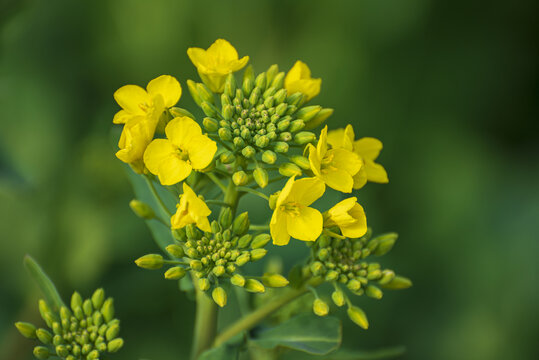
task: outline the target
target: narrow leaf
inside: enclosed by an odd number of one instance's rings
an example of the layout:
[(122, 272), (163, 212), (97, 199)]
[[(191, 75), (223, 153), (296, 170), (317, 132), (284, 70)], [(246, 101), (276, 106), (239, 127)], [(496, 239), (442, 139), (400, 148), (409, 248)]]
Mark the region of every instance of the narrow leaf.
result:
[(291, 352), (284, 356), (283, 360), (317, 360), (315, 359), (324, 360), (380, 360), (397, 358), (404, 354), (406, 350), (404, 346), (398, 346), (396, 347), (385, 348), (374, 350), (370, 350), (364, 351), (360, 350), (340, 349), (337, 351), (322, 358), (318, 356), (308, 355), (303, 353)]
[(239, 355), (239, 346), (235, 344), (226, 343), (214, 348), (208, 350), (201, 354), (198, 360), (224, 360), (237, 359)]
[(58, 312), (60, 308), (65, 305), (58, 292), (54, 284), (51, 280), (46, 274), (40, 266), (29, 254), (24, 257), (24, 265), (29, 272), (31, 276), (37, 284), (42, 292), (47, 303), (51, 308), (54, 312)]

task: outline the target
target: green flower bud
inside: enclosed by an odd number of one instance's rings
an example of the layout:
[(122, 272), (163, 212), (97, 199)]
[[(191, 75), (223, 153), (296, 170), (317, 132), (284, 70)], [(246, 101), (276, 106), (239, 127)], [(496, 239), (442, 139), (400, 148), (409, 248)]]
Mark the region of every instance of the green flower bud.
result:
[(398, 234), (394, 233), (389, 233), (377, 237), (374, 239), (378, 240), (378, 245), (373, 253), (377, 256), (381, 256), (389, 252), (392, 248), (396, 241), (398, 237)]
[(222, 114), (224, 119), (227, 120), (231, 120), (234, 114), (234, 110), (235, 110), (234, 106), (233, 106), (229, 104), (223, 106), (223, 110)]
[(226, 271), (224, 266), (220, 265), (213, 268), (212, 271), (217, 277), (219, 277), (225, 274)]
[(129, 205), (134, 213), (139, 217), (147, 220), (152, 219), (156, 216), (152, 209), (149, 205), (143, 202), (136, 199), (134, 199), (130, 201)]
[(198, 260), (191, 260), (190, 263), (190, 268), (195, 271), (199, 271), (202, 270), (203, 266), (201, 262)]
[(107, 340), (108, 341), (112, 340), (118, 336), (120, 329), (119, 325), (118, 324), (114, 324), (111, 326), (109, 326), (105, 334), (105, 336)]
[(284, 176), (288, 177), (297, 176), (301, 176), (302, 172), (300, 168), (296, 164), (290, 163), (284, 163), (280, 165), (279, 169), (279, 173)]
[(265, 292), (265, 288), (263, 284), (259, 281), (254, 279), (246, 279), (244, 287), (247, 291), (254, 293), (263, 293)]
[(229, 128), (221, 128), (218, 130), (218, 134), (221, 140), (225, 141), (229, 141), (232, 140), (232, 134)]
[(243, 287), (245, 284), (245, 279), (242, 275), (238, 274), (234, 274), (231, 278), (230, 280), (232, 284), (239, 287)]
[(270, 85), (273, 80), (275, 76), (278, 72), (278, 65), (276, 64), (274, 64), (270, 66), (266, 72), (266, 76), (267, 82)]
[(99, 357), (99, 351), (97, 350), (92, 350), (87, 356), (86, 360), (97, 360)]
[(230, 164), (234, 162), (236, 158), (234, 154), (230, 151), (227, 150), (221, 154), (219, 160), (220, 158), (221, 163), (226, 164)]
[(280, 191), (279, 191), (275, 193), (271, 195), (270, 194), (269, 201), (269, 205), (271, 210), (274, 210), (276, 206), (276, 203), (280, 194)]
[(149, 254), (141, 257), (136, 260), (135, 261), (136, 265), (142, 268), (152, 270), (160, 269), (163, 265), (164, 261), (162, 256), (158, 254)]
[(225, 306), (227, 302), (227, 294), (225, 290), (221, 287), (216, 287), (212, 292), (212, 297), (215, 303), (221, 307)]
[(316, 140), (316, 135), (311, 132), (303, 131), (298, 133), (294, 136), (294, 140), (297, 144), (302, 145), (309, 143), (311, 143)]
[(318, 275), (323, 272), (324, 268), (324, 266), (321, 262), (317, 261), (316, 261), (311, 264), (310, 269), (313, 275)]
[(61, 335), (56, 334), (56, 335), (53, 336), (52, 342), (54, 346), (55, 346), (59, 345), (63, 343), (63, 339)]
[(266, 170), (260, 167), (256, 167), (256, 168), (253, 173), (253, 176), (255, 181), (258, 185), (261, 188), (265, 188), (268, 184), (269, 178), (268, 174)]
[(255, 85), (254, 84), (254, 79), (249, 76), (250, 77), (244, 77), (242, 89), (243, 89), (243, 93), (246, 97), (250, 96), (251, 92), (252, 92)]
[(250, 258), (252, 262), (253, 262), (257, 261), (261, 259), (267, 254), (267, 250), (262, 248), (258, 248), (253, 250), (250, 252)]
[(395, 277), (395, 273), (391, 270), (384, 270), (382, 273), (382, 275), (378, 282), (379, 284), (383, 286), (386, 285), (392, 281)]
[(376, 270), (369, 271), (367, 275), (367, 279), (370, 280), (378, 280), (382, 275), (382, 271), (379, 269), (374, 269)]
[(268, 145), (270, 141), (268, 137), (264, 135), (262, 136), (260, 136), (256, 141), (256, 146), (260, 148), (264, 148), (264, 147), (268, 146)]
[(314, 129), (322, 124), (333, 114), (334, 110), (330, 108), (326, 108), (321, 110), (306, 124), (305, 129), (308, 130)]
[(242, 249), (248, 247), (251, 241), (252, 237), (250, 234), (246, 234), (239, 238), (238, 243), (238, 248)]
[(255, 87), (251, 93), (249, 97), (249, 103), (253, 106), (255, 106), (257, 103), (261, 95), (261, 90), (259, 87)]
[(253, 240), (251, 244), (251, 248), (254, 249), (262, 248), (271, 240), (271, 236), (269, 234), (263, 233), (258, 235), (253, 239)]
[(203, 125), (205, 129), (209, 132), (216, 132), (219, 128), (219, 126), (218, 121), (210, 117), (205, 117), (202, 122)]
[(33, 353), (36, 358), (40, 360), (48, 359), (51, 355), (51, 354), (47, 348), (42, 346), (37, 346), (33, 349)]
[(171, 233), (174, 239), (180, 242), (183, 242), (187, 240), (186, 232), (187, 231), (183, 228), (179, 229), (173, 229), (172, 228)]
[(73, 312), (76, 312), (77, 308), (81, 310), (83, 301), (81, 295), (77, 292), (76, 291), (72, 294), (71, 301), (71, 310), (72, 308)]
[(112, 298), (108, 298), (104, 303), (100, 311), (102, 314), (105, 321), (105, 322), (109, 322), (113, 320), (115, 311), (114, 308), (114, 301)]
[(222, 228), (228, 228), (232, 224), (233, 216), (231, 209), (228, 207), (227, 207), (223, 209), (219, 218), (219, 222)]
[(232, 177), (232, 179), (235, 185), (240, 186), (242, 186), (248, 183), (249, 179), (248, 175), (242, 170), (235, 172)]
[(306, 170), (310, 170), (311, 169), (309, 160), (305, 156), (297, 155), (296, 156), (292, 156), (289, 158), (294, 164), (298, 166), (302, 169)]
[(245, 212), (241, 214), (234, 220), (232, 227), (232, 231), (237, 235), (241, 235), (245, 234), (248, 230), (250, 225), (249, 217), (248, 216), (248, 212)]
[(241, 255), (236, 259), (236, 263), (238, 266), (242, 266), (244, 265), (248, 262), (250, 261), (250, 255), (249, 253), (245, 253)]
[(198, 281), (198, 285), (200, 290), (202, 291), (206, 291), (212, 286), (207, 278), (200, 278)]
[(195, 102), (198, 106), (201, 106), (202, 100), (198, 92), (197, 87), (195, 82), (191, 80), (187, 80), (187, 84), (189, 92), (190, 92), (191, 96)]
[(289, 95), (286, 101), (288, 104), (297, 106), (302, 102), (304, 97), (302, 93), (298, 92), (297, 92), (293, 94)]
[(172, 256), (179, 259), (183, 257), (184, 257), (185, 253), (182, 247), (176, 244), (172, 244), (170, 245), (169, 245), (165, 248), (168, 253)]
[(336, 289), (332, 294), (332, 299), (335, 304), (336, 305), (340, 307), (344, 305), (346, 301), (345, 298), (345, 296), (342, 290), (340, 289)]
[(196, 85), (199, 96), (202, 100), (211, 104), (215, 103), (214, 102), (214, 98), (213, 94), (205, 85), (201, 83), (197, 83)]
[(275, 274), (267, 273), (263, 275), (262, 279), (262, 283), (266, 286), (275, 288), (287, 286), (289, 282), (285, 277), (279, 274)]
[(294, 133), (303, 129), (306, 127), (305, 124), (304, 120), (299, 119), (291, 122), (289, 129), (290, 132)]
[(339, 274), (338, 272), (334, 270), (331, 270), (327, 272), (325, 279), (327, 281), (332, 281), (336, 280), (339, 276)]
[(257, 88), (264, 89), (266, 88), (266, 74), (267, 73), (263, 72), (256, 77), (255, 81), (255, 85)]
[(361, 288), (361, 284), (358, 280), (354, 279), (352, 279), (348, 281), (347, 286), (351, 291), (356, 291), (360, 289)]
[(347, 311), (349, 318), (355, 323), (362, 328), (366, 330), (369, 326), (368, 320), (363, 310), (358, 307), (354, 306), (351, 306)]
[(377, 287), (373, 285), (368, 285), (365, 290), (365, 294), (370, 297), (373, 298), (377, 299), (381, 299), (383, 295), (383, 292)]
[(195, 258), (199, 256), (199, 255), (198, 251), (194, 248), (188, 248), (186, 252), (187, 256), (190, 258)]
[(285, 114), (288, 107), (288, 104), (286, 103), (282, 103), (277, 106), (276, 106), (275, 110), (275, 114), (281, 116)]
[(272, 108), (274, 103), (274, 99), (273, 96), (267, 96), (266, 98), (266, 94), (268, 94), (273, 90), (274, 93), (275, 91), (275, 89), (273, 88), (269, 88), (263, 95), (264, 99), (265, 98), (264, 102), (264, 106), (269, 109), (270, 108)]
[(219, 116), (219, 112), (215, 106), (210, 103), (206, 101), (202, 101), (202, 102), (200, 105), (200, 106), (204, 113), (207, 117), (215, 118)]
[(86, 299), (83, 303), (83, 310), (85, 315), (87, 316), (91, 316), (93, 313), (93, 308), (92, 303), (90, 299)]
[(409, 279), (405, 277), (399, 276), (395, 276), (391, 281), (386, 284), (381, 284), (385, 289), (396, 290), (404, 289), (408, 288), (412, 286), (412, 281)]
[(15, 325), (18, 330), (23, 336), (27, 338), (32, 339), (36, 338), (36, 328), (33, 324), (25, 322), (16, 322)]
[(114, 353), (121, 349), (123, 346), (124, 342), (122, 338), (117, 338), (107, 343), (107, 351), (110, 353)]
[(245, 142), (243, 138), (239, 136), (236, 136), (233, 141), (235, 147), (238, 148), (243, 148), (245, 146)]
[(97, 309), (101, 308), (105, 298), (105, 293), (103, 289), (101, 288), (97, 289), (97, 291), (96, 289), (91, 298), (92, 304), (95, 309)]
[(60, 317), (62, 322), (67, 321), (69, 321), (72, 315), (68, 308), (64, 306), (61, 306), (60, 309)]
[(225, 94), (231, 98), (235, 97), (236, 87), (236, 81), (235, 76), (231, 73), (230, 73), (225, 80), (224, 93)]
[(251, 146), (247, 146), (243, 149), (242, 150), (242, 155), (247, 158), (252, 158), (256, 153), (255, 149)]
[(316, 315), (321, 316), (326, 316), (329, 312), (329, 307), (327, 303), (322, 300), (318, 298), (314, 300), (313, 305), (313, 311)]
[(274, 148), (275, 152), (280, 153), (287, 153), (289, 149), (289, 145), (285, 142), (276, 142), (274, 146)]
[(284, 83), (285, 73), (283, 72), (281, 72), (277, 74), (271, 83), (271, 86), (277, 88), (282, 88)]
[[(52, 325), (52, 329), (54, 334), (59, 335), (63, 334), (62, 333), (62, 328), (59, 322), (53, 322)], [(82, 315), (82, 311), (81, 308), (78, 308), (79, 311)], [(83, 314), (82, 316), (78, 317), (79, 319), (83, 318)]]
[(286, 89), (279, 89), (274, 95), (274, 104), (276, 105), (280, 105), (286, 99), (287, 93)]
[(269, 164), (273, 164), (275, 163), (277, 159), (277, 155), (272, 151), (271, 150), (267, 150), (262, 153), (262, 161), (265, 163)]
[(185, 268), (178, 266), (170, 268), (164, 274), (165, 279), (172, 280), (178, 280), (182, 278), (186, 275), (187, 270)]
[(63, 345), (58, 345), (60, 346), (56, 346), (55, 350), (57, 355), (64, 358), (68, 356), (66, 355), (69, 355), (69, 350)]
[(322, 107), (318, 105), (314, 105), (310, 106), (307, 106), (300, 109), (296, 112), (295, 116), (299, 119), (303, 120), (307, 123), (312, 119), (321, 111)]
[(195, 120), (195, 116), (192, 113), (185, 109), (177, 107), (173, 107), (169, 109), (169, 111), (173, 118), (174, 117), (188, 117), (194, 120)]

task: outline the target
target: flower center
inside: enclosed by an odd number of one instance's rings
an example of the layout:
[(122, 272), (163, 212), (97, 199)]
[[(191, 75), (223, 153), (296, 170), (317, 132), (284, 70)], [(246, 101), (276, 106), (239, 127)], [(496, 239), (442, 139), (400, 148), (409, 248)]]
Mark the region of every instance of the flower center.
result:
[(300, 216), (300, 209), (302, 205), (298, 203), (292, 202), (291, 202), (281, 205), (281, 210), (287, 214), (293, 217), (297, 217)]
[(177, 147), (176, 152), (176, 154), (180, 159), (181, 160), (188, 162), (189, 162), (189, 156), (188, 152), (184, 150), (179, 147)]

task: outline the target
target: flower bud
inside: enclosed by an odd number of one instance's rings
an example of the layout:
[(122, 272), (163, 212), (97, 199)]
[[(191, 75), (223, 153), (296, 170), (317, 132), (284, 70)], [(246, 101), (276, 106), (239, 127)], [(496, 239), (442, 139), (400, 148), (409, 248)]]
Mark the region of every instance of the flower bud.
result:
[(281, 142), (276, 142), (274, 146), (274, 151), (278, 153), (287, 153), (289, 149), (289, 145), (285, 142), (279, 141)]
[(316, 136), (313, 132), (303, 131), (298, 133), (294, 136), (294, 140), (297, 144), (302, 145), (309, 143), (311, 143), (316, 140)]
[(199, 271), (202, 270), (203, 266), (201, 262), (202, 261), (196, 260), (191, 260), (189, 264), (191, 269), (195, 271)]
[(244, 234), (238, 241), (238, 248), (242, 249), (248, 247), (251, 241), (252, 237), (250, 234)]
[(241, 255), (236, 259), (236, 263), (238, 266), (242, 266), (244, 265), (248, 262), (250, 261), (250, 255), (249, 253), (245, 253)]
[(317, 261), (316, 261), (311, 264), (310, 269), (313, 275), (318, 275), (324, 270), (324, 266), (321, 262)]
[(249, 96), (251, 93), (254, 87), (254, 77), (248, 76), (246, 77), (244, 74), (244, 78), (242, 86), (243, 93), (245, 96)]
[(84, 313), (87, 317), (92, 315), (93, 313), (93, 308), (92, 303), (90, 299), (86, 299), (83, 303), (83, 311)]
[(114, 324), (111, 326), (109, 326), (105, 334), (105, 337), (107, 340), (108, 341), (112, 340), (118, 336), (120, 329), (119, 324)]
[(192, 113), (185, 109), (177, 107), (173, 107), (169, 109), (169, 111), (173, 118), (174, 117), (188, 117), (194, 120), (195, 120), (195, 116)]
[(274, 104), (276, 105), (280, 105), (286, 99), (287, 93), (286, 89), (279, 89), (274, 95)]
[(265, 107), (269, 109), (273, 107), (274, 103), (274, 99), (272, 95), (266, 96), (272, 92), (275, 92), (275, 88), (270, 88), (264, 92), (263, 97), (265, 99), (263, 104), (264, 104)]
[(35, 334), (39, 340), (40, 341), (44, 344), (51, 344), (52, 342), (52, 337), (53, 337), (51, 333), (45, 329), (44, 329), (41, 328), (36, 330)]
[(339, 276), (339, 274), (338, 272), (334, 270), (331, 270), (327, 272), (325, 279), (327, 281), (332, 281), (336, 280)]
[(250, 252), (250, 260), (253, 262), (257, 261), (261, 259), (267, 254), (267, 250), (262, 248), (257, 248), (259, 249), (255, 249)]
[(124, 342), (122, 338), (117, 338), (107, 343), (107, 351), (110, 353), (114, 353), (121, 349), (123, 346)]
[(277, 88), (282, 88), (284, 83), (285, 73), (283, 72), (279, 72), (274, 78), (272, 82), (271, 81), (271, 86)]
[(223, 106), (223, 112), (222, 110), (223, 118), (226, 120), (231, 120), (234, 114), (235, 109), (233, 105), (229, 104), (227, 104)]
[(251, 106), (255, 106), (257, 103), (260, 97), (261, 93), (261, 91), (259, 87), (255, 87), (251, 93), (249, 97), (249, 104), (250, 102)]
[(241, 235), (245, 234), (248, 230), (250, 225), (249, 217), (248, 216), (248, 212), (243, 212), (245, 213), (240, 214), (234, 221), (232, 225), (232, 231), (237, 235)]
[(275, 193), (271, 195), (270, 194), (269, 201), (269, 205), (271, 210), (274, 210), (276, 206), (276, 203), (280, 194), (280, 191), (279, 191)]
[(363, 310), (358, 307), (354, 306), (351, 306), (347, 311), (349, 318), (355, 323), (359, 326), (364, 329), (368, 329), (369, 325), (366, 315)]
[(100, 311), (102, 314), (105, 321), (106, 322), (110, 322), (114, 317), (114, 311), (115, 313), (114, 306), (114, 301), (112, 298), (108, 298), (104, 303)]
[(182, 278), (186, 275), (186, 269), (182, 267), (178, 266), (170, 268), (164, 274), (165, 279), (172, 280), (178, 280)]
[(36, 358), (40, 360), (48, 359), (51, 355), (51, 354), (47, 348), (42, 346), (37, 346), (33, 348), (33, 353)]
[(334, 110), (330, 108), (326, 108), (321, 110), (317, 113), (315, 117), (308, 121), (305, 127), (306, 130), (314, 129), (322, 124), (333, 114)]
[(389, 233), (377, 237), (374, 239), (378, 240), (378, 245), (373, 253), (377, 256), (381, 256), (389, 252), (392, 248), (396, 241), (398, 237), (398, 234), (394, 233)]
[(280, 165), (279, 169), (279, 173), (284, 176), (288, 177), (297, 176), (301, 176), (302, 172), (300, 168), (296, 164), (290, 163), (284, 163)]
[(260, 188), (264, 188), (268, 185), (269, 178), (268, 174), (266, 170), (260, 167), (256, 167), (256, 168), (253, 173), (253, 178)]
[(222, 153), (221, 154), (219, 158), (222, 164), (230, 164), (234, 162), (236, 158), (234, 154), (230, 151), (227, 150)]
[(170, 245), (169, 245), (165, 248), (168, 253), (172, 256), (179, 259), (183, 257), (184, 257), (185, 253), (182, 247), (176, 244), (172, 244)]
[(246, 279), (244, 287), (247, 291), (254, 293), (263, 293), (265, 292), (265, 288), (263, 284), (259, 281), (254, 279)]
[(183, 242), (187, 240), (186, 232), (185, 228), (180, 228), (182, 229), (173, 229), (172, 228), (171, 233), (174, 239), (180, 242)]
[(203, 125), (205, 129), (209, 132), (216, 132), (219, 128), (219, 126), (218, 121), (210, 117), (205, 117), (202, 122)]
[(287, 102), (288, 104), (297, 106), (302, 103), (304, 96), (302, 93), (298, 92), (292, 94), (287, 98)]
[(305, 157), (300, 155), (295, 155), (297, 156), (291, 156), (289, 159), (296, 165), (305, 170), (309, 170), (311, 169), (309, 160)]
[(351, 291), (356, 291), (360, 289), (361, 288), (361, 284), (358, 280), (354, 279), (352, 279), (348, 281), (347, 286)]
[(100, 309), (103, 304), (105, 297), (105, 293), (103, 289), (101, 288), (97, 289), (97, 291), (96, 289), (91, 298), (92, 304), (95, 309)]
[(219, 277), (225, 274), (226, 270), (225, 270), (224, 266), (220, 265), (213, 267), (212, 272), (218, 277)]
[(229, 141), (232, 140), (232, 134), (229, 128), (222, 128), (224, 127), (220, 128), (219, 127), (218, 134), (221, 140), (225, 141)]
[(306, 126), (304, 121), (300, 119), (299, 119), (291, 122), (289, 129), (290, 132), (294, 133), (301, 130), (305, 128)]
[(221, 287), (216, 287), (212, 292), (212, 297), (216, 304), (220, 306), (220, 307), (224, 307), (226, 305), (227, 301), (227, 294), (225, 290)]
[(155, 218), (155, 214), (151, 207), (147, 204), (143, 202), (136, 199), (134, 199), (130, 201), (129, 205), (134, 213), (139, 217), (147, 220)]
[(242, 149), (242, 155), (247, 158), (252, 158), (256, 153), (255, 149), (251, 146), (246, 146), (246, 147)]
[(231, 98), (235, 97), (236, 87), (236, 81), (235, 76), (231, 72), (227, 77), (225, 81), (224, 90), (224, 94), (225, 94)]
[(81, 295), (77, 292), (76, 291), (72, 294), (70, 306), (71, 304), (71, 309), (72, 309), (74, 313), (78, 307), (81, 310), (83, 301)]
[(329, 312), (329, 307), (327, 303), (322, 300), (318, 298), (314, 300), (313, 305), (313, 311), (316, 315), (321, 316), (326, 316)]
[(376, 299), (381, 299), (383, 296), (383, 292), (377, 287), (373, 285), (367, 285), (366, 289), (365, 290), (365, 294), (370, 297)]
[(245, 284), (245, 279), (242, 275), (238, 274), (234, 274), (231, 278), (230, 280), (232, 284), (239, 287), (243, 287)]
[(288, 107), (288, 104), (286, 103), (281, 103), (275, 107), (275, 114), (281, 116), (285, 114)]
[(206, 101), (202, 101), (202, 102), (200, 105), (200, 106), (204, 113), (207, 117), (215, 118), (219, 116), (218, 115), (219, 112), (215, 106), (210, 103)]
[(14, 324), (18, 330), (23, 336), (27, 338), (32, 339), (36, 338), (36, 328), (33, 324), (25, 322), (18, 322)]
[(345, 296), (342, 290), (340, 289), (336, 289), (332, 294), (331, 296), (333, 301), (335, 304), (336, 305), (340, 307), (344, 305), (345, 303)]
[(318, 105), (314, 105), (310, 106), (307, 106), (300, 109), (296, 112), (295, 116), (299, 119), (303, 120), (307, 123), (315, 117), (322, 109), (322, 107)]
[(289, 284), (289, 281), (283, 276), (279, 274), (273, 274), (267, 273), (263, 275), (262, 280), (263, 284), (268, 287), (272, 287), (276, 288), (279, 287), (283, 287)]
[(198, 280), (198, 286), (201, 291), (207, 291), (210, 287), (211, 285), (208, 279), (206, 278), (202, 278)]
[(276, 64), (274, 64), (270, 66), (266, 72), (266, 77), (268, 85), (270, 85), (272, 82), (275, 76), (278, 72), (278, 65)]
[(269, 145), (270, 139), (267, 137), (269, 136), (261, 135), (256, 141), (256, 146), (260, 148), (264, 148)]
[(395, 273), (391, 270), (384, 270), (381, 277), (378, 281), (379, 284), (383, 286), (389, 283), (394, 279), (395, 275)]
[(220, 215), (219, 220), (219, 222), (222, 228), (229, 228), (232, 223), (233, 217), (233, 215), (231, 210), (229, 207), (225, 207), (227, 208), (224, 208)]
[(265, 163), (269, 164), (273, 164), (275, 163), (277, 159), (277, 155), (272, 151), (271, 150), (267, 150), (262, 153), (262, 161)]
[(152, 270), (160, 269), (163, 265), (164, 261), (162, 256), (158, 254), (150, 254), (143, 256), (136, 260), (135, 261), (136, 265), (142, 268)]
[(251, 248), (254, 249), (262, 248), (271, 240), (271, 236), (269, 234), (263, 233), (258, 235), (253, 239), (253, 240), (251, 244)]
[(87, 355), (86, 359), (89, 360), (97, 360), (99, 357), (99, 351), (95, 349), (94, 349)]
[(411, 280), (405, 277), (399, 276), (395, 276), (391, 281), (386, 284), (382, 285), (385, 289), (396, 290), (404, 289), (408, 288), (412, 286), (412, 284)]
[(249, 179), (248, 175), (242, 170), (235, 172), (232, 177), (232, 179), (235, 185), (238, 186), (242, 186), (248, 183)]
[(197, 87), (195, 82), (191, 80), (187, 80), (187, 83), (188, 89), (193, 99), (198, 106), (201, 106), (202, 100), (198, 92)]

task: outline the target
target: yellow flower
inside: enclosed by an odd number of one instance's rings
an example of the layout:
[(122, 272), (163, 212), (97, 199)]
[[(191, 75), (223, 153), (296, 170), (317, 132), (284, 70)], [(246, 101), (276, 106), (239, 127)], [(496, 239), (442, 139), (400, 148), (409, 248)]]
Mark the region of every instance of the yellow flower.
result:
[(316, 149), (313, 145), (309, 144), (307, 148), (309, 152), (309, 160), (311, 168), (315, 175), (330, 187), (336, 190), (347, 193), (351, 193), (354, 183), (353, 176), (357, 174), (362, 166), (362, 162), (359, 156), (353, 152), (344, 148), (336, 148), (328, 149), (327, 138), (327, 126), (322, 130)]
[(143, 157), (144, 152), (152, 140), (154, 135), (156, 124), (157, 122), (144, 116), (137, 116), (131, 118), (128, 123), (124, 126), (118, 145), (120, 149), (116, 154), (116, 157), (122, 161), (131, 165), (134, 171), (140, 174), (143, 173), (144, 168)]
[(364, 235), (367, 231), (367, 226), (365, 213), (363, 207), (358, 203), (356, 197), (352, 197), (344, 200), (338, 203), (324, 214), (324, 227), (331, 227), (336, 225), (340, 228), (342, 235), (351, 238), (358, 238)]
[(208, 217), (211, 213), (211, 211), (203, 200), (197, 196), (193, 190), (185, 183), (183, 183), (183, 193), (180, 197), (180, 202), (177, 206), (177, 211), (171, 218), (171, 225), (172, 229), (179, 229), (194, 223), (200, 229), (206, 232), (210, 232), (211, 229)]
[(174, 77), (167, 75), (162, 75), (150, 81), (145, 90), (141, 87), (136, 85), (126, 85), (120, 88), (114, 93), (114, 97), (117, 102), (123, 109), (116, 113), (113, 119), (113, 123), (118, 124), (126, 123), (134, 117), (141, 116), (146, 116), (159, 119), (159, 117), (164, 110), (175, 105), (181, 97), (182, 91), (180, 84)]
[(354, 189), (358, 189), (364, 186), (367, 181), (379, 183), (387, 183), (389, 182), (387, 173), (383, 166), (375, 162), (375, 161), (383, 147), (382, 142), (376, 138), (368, 137), (364, 137), (358, 140), (354, 141), (355, 136), (352, 125), (348, 125), (345, 129), (340, 129), (332, 131), (328, 134), (328, 143), (334, 148), (343, 148), (349, 150), (353, 150), (362, 160), (364, 164), (359, 171), (354, 177)]
[(284, 82), (285, 89), (286, 89), (288, 94), (299, 92), (305, 95), (305, 103), (320, 93), (321, 83), (321, 79), (317, 78), (315, 79), (311, 78), (311, 72), (308, 66), (303, 62), (298, 60), (286, 75)]
[(189, 48), (187, 51), (188, 56), (197, 69), (200, 76), (203, 81), (214, 93), (223, 93), (225, 80), (228, 75), (241, 69), (247, 64), (249, 57), (245, 56), (239, 59), (236, 49), (227, 41), (223, 39), (218, 39), (206, 50), (199, 48)]
[(201, 170), (207, 167), (212, 161), (217, 149), (217, 144), (205, 135), (203, 135), (200, 127), (195, 121), (188, 117), (176, 117), (168, 123), (165, 129), (167, 139), (156, 139), (151, 142), (144, 153), (144, 162), (149, 171), (158, 176), (162, 185), (173, 185), (185, 179), (190, 174), (192, 170)]
[(306, 178), (295, 181), (295, 175), (288, 180), (288, 181), (283, 189), (278, 196), (270, 224), (270, 230), (274, 245), (287, 245), (291, 237), (305, 241), (315, 241), (320, 235), (322, 231), (323, 221), (322, 214), (317, 210), (308, 206), (323, 195), (325, 188), (325, 184), (316, 178)]

